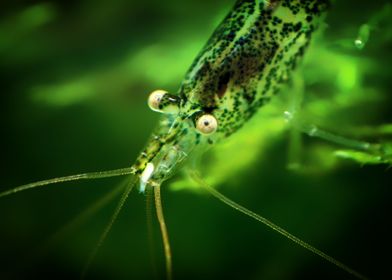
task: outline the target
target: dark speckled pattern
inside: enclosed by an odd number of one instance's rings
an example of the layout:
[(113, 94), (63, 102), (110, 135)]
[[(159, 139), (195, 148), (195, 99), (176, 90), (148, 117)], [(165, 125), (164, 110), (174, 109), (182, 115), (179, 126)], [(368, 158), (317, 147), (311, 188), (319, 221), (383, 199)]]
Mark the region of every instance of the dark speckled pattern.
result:
[[(165, 115), (146, 148), (134, 166), (138, 173), (142, 172), (147, 162), (156, 161), (161, 161), (164, 154), (173, 147), (187, 155), (198, 146), (211, 145), (235, 132), (264, 104), (269, 101), (272, 96), (278, 92), (281, 85), (289, 79), (290, 73), (295, 68), (303, 54), (319, 21), (328, 4), (328, 0), (277, 0), (273, 1), (253, 0), (238, 0), (232, 9), (210, 38), (189, 69), (182, 83), (178, 93), (180, 100), (180, 109), (178, 115)], [(218, 120), (218, 129), (216, 133), (210, 136), (201, 135), (195, 128), (194, 124), (197, 117), (205, 113), (213, 114)], [(159, 180), (164, 180), (166, 175), (161, 174)], [(177, 165), (178, 161), (170, 164)]]

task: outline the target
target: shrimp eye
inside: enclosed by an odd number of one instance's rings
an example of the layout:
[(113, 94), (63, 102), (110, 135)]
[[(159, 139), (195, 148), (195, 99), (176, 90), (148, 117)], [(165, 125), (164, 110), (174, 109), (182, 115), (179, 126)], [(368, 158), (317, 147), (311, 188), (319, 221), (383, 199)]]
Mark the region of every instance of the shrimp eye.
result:
[(166, 113), (171, 114), (177, 113), (179, 109), (180, 99), (179, 97), (168, 93), (167, 91), (161, 90), (154, 90), (149, 96), (148, 100), (148, 104), (151, 110), (162, 113)]
[(161, 110), (159, 108), (159, 106), (162, 100), (162, 97), (167, 94), (167, 92), (163, 90), (154, 90), (149, 96), (148, 100), (148, 104), (151, 110), (159, 112), (161, 112)]
[(218, 127), (218, 123), (216, 119), (213, 115), (209, 114), (206, 114), (199, 117), (196, 122), (196, 126), (197, 130), (203, 134), (210, 134), (214, 133), (217, 129)]

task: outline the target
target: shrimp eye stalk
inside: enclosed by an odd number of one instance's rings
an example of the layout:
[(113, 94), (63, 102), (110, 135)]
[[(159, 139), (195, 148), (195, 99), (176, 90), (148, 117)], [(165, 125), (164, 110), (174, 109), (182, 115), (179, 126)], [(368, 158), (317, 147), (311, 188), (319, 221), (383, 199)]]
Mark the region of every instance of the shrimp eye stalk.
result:
[(166, 91), (162, 90), (155, 90), (149, 95), (148, 102), (148, 106), (149, 106), (151, 110), (162, 113), (169, 114), (174, 114), (178, 113), (180, 104), (180, 99), (177, 95), (170, 94)]
[(201, 115), (196, 121), (196, 129), (201, 133), (205, 135), (210, 135), (214, 133), (217, 129), (218, 128), (218, 124), (217, 120), (213, 115), (209, 114), (203, 114), (205, 115)]

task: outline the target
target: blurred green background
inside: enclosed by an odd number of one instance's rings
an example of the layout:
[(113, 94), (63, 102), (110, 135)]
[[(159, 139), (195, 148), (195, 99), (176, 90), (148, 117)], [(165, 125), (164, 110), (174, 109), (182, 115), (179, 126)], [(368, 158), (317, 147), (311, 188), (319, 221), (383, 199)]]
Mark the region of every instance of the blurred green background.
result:
[[(77, 173), (130, 166), (143, 146), (159, 117), (145, 106), (148, 93), (159, 87), (175, 93), (187, 68), (217, 25), (234, 3), (228, 0), (206, 1), (124, 1), (33, 1), (19, 0), (0, 3), (0, 51), (2, 168), (0, 190), (38, 180)], [(335, 132), (372, 141), (385, 141), (391, 133), (389, 127), (379, 127), (391, 122), (390, 76), (392, 25), (389, 1), (346, 1), (335, 3), (327, 18), (323, 34), (319, 34), (309, 51), (304, 65), (294, 77), (294, 85), (289, 86), (244, 129), (233, 142), (212, 152), (205, 173), (207, 178), (232, 199), (267, 217), (292, 233), (350, 266), (375, 279), (386, 279), (389, 273), (391, 237), (391, 172), (388, 165), (366, 165), (335, 157), (333, 152), (342, 147), (304, 136), (301, 148), (289, 149), (293, 139), (281, 118), (282, 112), (290, 106), (290, 94), (296, 91), (304, 93), (303, 115), (305, 119)], [(187, 183), (175, 177), (163, 187), (163, 203), (172, 244), (175, 279), (344, 279), (350, 279), (349, 275), (263, 226), (241, 215), (202, 192), (186, 187)], [(61, 184), (0, 199), (0, 279), (77, 279), (115, 205), (113, 201), (85, 223), (49, 246), (45, 245), (55, 232), (115, 187), (122, 179), (107, 179), (95, 181)], [(145, 196), (134, 192), (93, 263), (87, 279), (151, 279), (164, 277), (164, 263), (159, 234), (155, 230), (155, 267), (151, 262), (146, 223)], [(227, 158), (235, 159), (234, 164), (227, 164)], [(294, 161), (294, 168), (287, 168)]]

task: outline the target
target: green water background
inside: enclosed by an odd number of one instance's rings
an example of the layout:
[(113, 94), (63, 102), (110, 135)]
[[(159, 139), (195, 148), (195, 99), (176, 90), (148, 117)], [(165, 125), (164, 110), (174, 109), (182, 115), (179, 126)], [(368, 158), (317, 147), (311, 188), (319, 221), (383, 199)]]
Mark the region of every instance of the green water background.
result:
[[(2, 149), (1, 190), (36, 180), (89, 171), (112, 169), (129, 166), (142, 148), (159, 116), (148, 109), (146, 103), (147, 94), (158, 87), (176, 91), (187, 68), (219, 22), (231, 7), (234, 1), (83, 1), (17, 1), (0, 4), (1, 144)], [(285, 133), (273, 139), (256, 161), (233, 179), (219, 186), (225, 194), (275, 222), (289, 231), (363, 273), (377, 279), (388, 278), (390, 259), (391, 172), (386, 165), (364, 166), (345, 160), (333, 161), (325, 154), (311, 162), (314, 172), (294, 172), (287, 170), (289, 134)], [(347, 274), (261, 225), (241, 215), (205, 194), (187, 190), (176, 191), (163, 187), (164, 207), (173, 249), (174, 275), (176, 279), (292, 279), (351, 279)], [(37, 253), (45, 241), (64, 224), (112, 189), (120, 180), (107, 180), (63, 184), (0, 199), (0, 279), (77, 279), (115, 204), (111, 203), (90, 220), (37, 258)], [(361, 81), (361, 86), (382, 97), (351, 109), (341, 116), (322, 120), (333, 129), (344, 130), (351, 125), (376, 125), (391, 122), (390, 103), (391, 25), (384, 24), (371, 32), (367, 46), (360, 51), (352, 47), (360, 26), (382, 11), (388, 1), (339, 1), (328, 16), (327, 40), (331, 49), (347, 55), (347, 60), (358, 59), (367, 70)], [(154, 270), (150, 260), (145, 215), (145, 197), (134, 192), (92, 266), (87, 279), (154, 279)], [(163, 258), (158, 231), (155, 231), (155, 248), (156, 276), (163, 278)], [(313, 147), (335, 147), (317, 140), (305, 138), (304, 153)], [(328, 100), (328, 88), (324, 88), (322, 98)], [(343, 81), (350, 80), (350, 71)], [(349, 65), (343, 60), (340, 67)]]

